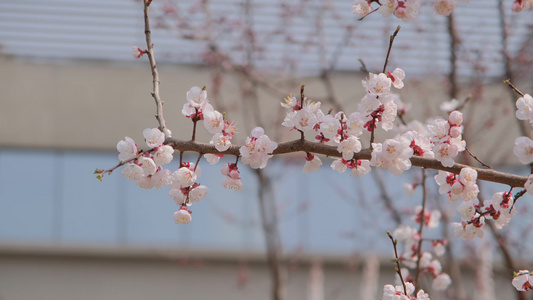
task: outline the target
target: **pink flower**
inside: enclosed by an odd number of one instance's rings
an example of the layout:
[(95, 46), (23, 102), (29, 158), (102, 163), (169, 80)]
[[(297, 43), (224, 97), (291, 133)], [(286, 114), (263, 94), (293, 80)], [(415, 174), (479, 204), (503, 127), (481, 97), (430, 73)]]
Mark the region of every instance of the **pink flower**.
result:
[(338, 147), (337, 146), (337, 150), (341, 153), (344, 160), (350, 160), (353, 158), (354, 154), (360, 152), (362, 147), (361, 143), (357, 137), (353, 136), (349, 136), (348, 138), (341, 141)]
[(521, 163), (524, 164), (528, 164), (532, 162), (533, 162), (533, 140), (527, 137), (521, 136), (523, 137), (520, 137), (516, 138), (514, 147), (513, 152), (518, 158)]
[(221, 154), (205, 154), (204, 156), (208, 163), (212, 165), (218, 163), (218, 162), (223, 155)]
[(143, 169), (144, 175), (144, 176), (148, 176), (152, 175), (156, 172), (157, 168), (156, 164), (153, 160), (152, 158), (141, 156), (137, 161), (139, 166)]
[(194, 86), (190, 88), (190, 90), (186, 93), (186, 97), (187, 101), (192, 107), (199, 108), (204, 104), (208, 102), (207, 97), (207, 92), (205, 88), (201, 88), (197, 86)]
[[(369, 73), (369, 78), (362, 81), (363, 86), (366, 88), (368, 93), (378, 96), (384, 94), (390, 93), (390, 89), (392, 81), (386, 74), (382, 73), (377, 74)], [(380, 8), (381, 11), (381, 8), (383, 5)]]
[(136, 144), (133, 139), (129, 138), (130, 137), (125, 137), (125, 140), (123, 140), (119, 141), (117, 145), (117, 149), (119, 153), (118, 157), (120, 161), (126, 161), (134, 158), (138, 153), (137, 145)]
[(532, 273), (527, 270), (520, 270), (519, 272), (515, 274), (515, 276), (512, 281), (512, 285), (519, 291), (527, 291), (533, 288), (533, 277), (532, 279), (531, 274)]
[(274, 155), (270, 154), (277, 148), (278, 144), (270, 140), (268, 136), (260, 133), (264, 133), (263, 129), (257, 126), (252, 132), (252, 137), (247, 137), (246, 143), (239, 149), (243, 164), (249, 164), (252, 168), (257, 169), (257, 168), (261, 169), (265, 167), (269, 158), (270, 158)]
[(315, 171), (319, 169), (322, 164), (322, 163), (319, 157), (315, 156), (313, 153), (309, 153), (306, 158), (306, 162), (304, 166), (303, 171), (305, 173), (310, 173)]
[(441, 273), (435, 278), (432, 284), (432, 288), (437, 291), (442, 291), (446, 289), (451, 283), (451, 279), (449, 275), (445, 273)]
[(208, 193), (208, 189), (206, 186), (202, 185), (198, 185), (190, 190), (189, 191), (188, 205), (192, 205), (192, 203), (201, 201), (206, 195)]
[(142, 50), (138, 47), (137, 46), (133, 46), (132, 48), (133, 52), (133, 54), (132, 52), (134, 58), (139, 58), (148, 51), (144, 50)]
[(405, 77), (405, 73), (402, 69), (398, 68), (397, 68), (392, 72), (388, 72), (388, 76), (391, 80), (394, 87), (398, 89), (404, 88), (403, 87), (404, 85), (403, 80)]
[(192, 186), (195, 182), (197, 178), (197, 174), (192, 170), (186, 167), (181, 167), (176, 171), (171, 174), (172, 179), (180, 186), (178, 187), (185, 187)]
[(444, 16), (448, 16), (452, 13), (456, 6), (456, 1), (454, 0), (435, 0), (434, 4), (434, 8), (437, 13)]
[(176, 224), (186, 224), (190, 223), (192, 219), (191, 215), (191, 211), (187, 210), (187, 207), (185, 206), (181, 206), (180, 210), (176, 211), (174, 214), (174, 219)]
[(362, 17), (367, 15), (368, 14), (373, 10), (371, 6), (370, 5), (370, 1), (366, 0), (355, 0), (352, 6), (352, 12)]
[(165, 134), (162, 132), (157, 128), (148, 128), (143, 131), (143, 135), (145, 139), (148, 146), (148, 147), (153, 148), (161, 146), (165, 140)]
[(153, 157), (154, 162), (159, 166), (170, 163), (172, 161), (173, 157), (174, 150), (171, 146), (165, 145), (164, 145), (156, 149), (158, 150), (154, 152)]
[(131, 180), (138, 180), (144, 177), (144, 173), (143, 169), (139, 166), (133, 163), (128, 163), (124, 168), (122, 172), (122, 174), (126, 179)]

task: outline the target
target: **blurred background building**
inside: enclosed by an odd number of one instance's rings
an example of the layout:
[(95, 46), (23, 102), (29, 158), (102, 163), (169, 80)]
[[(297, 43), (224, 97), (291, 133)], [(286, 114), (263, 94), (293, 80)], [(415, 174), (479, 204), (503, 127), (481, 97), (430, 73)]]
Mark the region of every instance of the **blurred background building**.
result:
[[(0, 7), (0, 299), (213, 299), (269, 299), (270, 288), (263, 233), (257, 201), (257, 180), (251, 171), (242, 167), (245, 189), (237, 192), (222, 189), (219, 167), (202, 163), (201, 183), (210, 186), (208, 197), (193, 206), (193, 222), (186, 226), (173, 224), (172, 214), (177, 208), (165, 190), (143, 190), (121, 177), (119, 171), (99, 182), (91, 172), (118, 164), (115, 146), (125, 135), (133, 138), (142, 149), (142, 129), (157, 126), (151, 91), (151, 72), (144, 57), (136, 61), (131, 54), (132, 45), (145, 48), (142, 2), (130, 0), (105, 1), (101, 0), (3, 0)], [(402, 28), (393, 48), (390, 66), (404, 68), (410, 81), (402, 95), (404, 102), (412, 103), (412, 116), (437, 114), (440, 102), (451, 100), (449, 74), (455, 69), (460, 100), (473, 93), (478, 105), (469, 112), (477, 118), (472, 130), (473, 150), (499, 167), (517, 164), (509, 152), (518, 133), (507, 89), (480, 85), (500, 80), (506, 73), (505, 50), (513, 60), (512, 68), (520, 79), (530, 74), (531, 11), (507, 16), (506, 32), (502, 31), (497, 1), (475, 0), (459, 4), (454, 20), (455, 41), (449, 30), (450, 20), (432, 13), (430, 5), (423, 4), (418, 22), (408, 23), (374, 14), (359, 22), (351, 12), (351, 1), (191, 1), (154, 1), (152, 27), (167, 123), (175, 138), (188, 139), (193, 125), (180, 114), (186, 92), (192, 85), (207, 86), (211, 102), (225, 109), (229, 119), (238, 121), (240, 140), (259, 122), (279, 141), (294, 137), (279, 125), (284, 117), (278, 103), (289, 93), (298, 94), (301, 81), (307, 83), (306, 94), (326, 107), (353, 109), (363, 94), (359, 58), (368, 70), (378, 72), (383, 66), (390, 35), (399, 23)], [(397, 226), (383, 197), (393, 198), (396, 209), (408, 215), (417, 202), (403, 192), (402, 183), (418, 181), (421, 174), (415, 169), (402, 179), (384, 172), (358, 179), (331, 171), (326, 159), (321, 171), (302, 177), (303, 156), (294, 155), (269, 162), (268, 174), (273, 177), (284, 260), (287, 264), (287, 299), (313, 299), (322, 293), (325, 299), (362, 299), (363, 295), (379, 299), (383, 284), (394, 282), (391, 245), (385, 233)], [(509, 239), (523, 242), (516, 257), (531, 261), (531, 240), (523, 224), (508, 232)], [(497, 279), (502, 268), (495, 253), (496, 300), (514, 292), (508, 281)], [(480, 260), (485, 257), (477, 252), (486, 241), (457, 246), (460, 260), (473, 255)], [(471, 291), (479, 287), (474, 281), (478, 259), (464, 265), (464, 276), (470, 278), (466, 288)], [(250, 104), (246, 92), (251, 87), (258, 96), (257, 108)], [(481, 132), (488, 127), (496, 137), (481, 141)], [(487, 108), (498, 107), (502, 118), (487, 114)], [(442, 228), (428, 232), (429, 236), (442, 238)], [(455, 68), (449, 47), (456, 47)], [(251, 86), (242, 77), (256, 75)], [(486, 191), (498, 190), (496, 186), (486, 185)], [(431, 299), (450, 296), (439, 292)], [(505, 3), (507, 15), (511, 3)], [(200, 139), (208, 137), (200, 131)]]

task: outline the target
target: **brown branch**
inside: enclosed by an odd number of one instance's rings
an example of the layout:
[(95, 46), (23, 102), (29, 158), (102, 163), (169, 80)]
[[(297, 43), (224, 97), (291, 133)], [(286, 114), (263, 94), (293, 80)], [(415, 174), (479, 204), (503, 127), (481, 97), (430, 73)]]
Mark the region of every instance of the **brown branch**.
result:
[[(498, 11), (501, 30), (501, 34), (502, 56), (504, 61), (505, 71), (505, 75), (508, 79), (507, 81), (509, 85), (523, 97), (523, 95), (515, 88), (509, 83), (515, 81), (514, 74), (511, 68), (511, 57), (510, 57), (507, 45), (508, 44), (508, 40), (507, 23), (505, 17), (505, 12), (503, 2), (503, 0), (498, 0)], [(524, 122), (518, 119), (516, 119), (521, 135), (525, 136), (529, 136), (527, 128)], [(511, 90), (510, 93), (510, 100), (516, 112), (515, 100), (516, 100)]]
[[(491, 169), (483, 169), (463, 164), (455, 163), (453, 167), (445, 167), (436, 159), (425, 158), (416, 156), (410, 159), (413, 166), (445, 171), (455, 174), (459, 174), (462, 168), (468, 167), (477, 171), (479, 180), (489, 181), (508, 185), (511, 187), (523, 187), (528, 177), (501, 172)], [(292, 153), (302, 151), (333, 157), (341, 157), (342, 155), (338, 151), (336, 146), (331, 146), (299, 139), (290, 141), (279, 143), (277, 148), (273, 151), (273, 155)], [(167, 138), (165, 144), (172, 146), (175, 150), (182, 151), (188, 151), (204, 153), (232, 155), (240, 156), (239, 145), (231, 145), (228, 150), (221, 152), (217, 151), (214, 145), (192, 141), (183, 141), (171, 138)], [(354, 155), (354, 159), (371, 160), (371, 152), (369, 147)]]
[(450, 14), (447, 19), (448, 32), (450, 39), (450, 72), (448, 76), (450, 87), (449, 93), (451, 98), (456, 99), (458, 94), (457, 73), (457, 49), (459, 42), (455, 29), (455, 25), (454, 21), (453, 14)]
[(151, 32), (149, 22), (149, 6), (152, 1), (150, 0), (144, 0), (144, 13), (145, 33), (147, 48), (146, 53), (148, 57), (152, 73), (153, 81), (153, 89), (151, 94), (154, 99), (156, 106), (156, 114), (155, 116), (159, 123), (160, 130), (164, 133), (167, 138), (170, 137), (170, 130), (166, 127), (166, 123), (163, 116), (163, 102), (160, 97), (159, 90), (160, 81), (158, 72), (155, 60), (153, 48), (153, 44), (151, 40)]

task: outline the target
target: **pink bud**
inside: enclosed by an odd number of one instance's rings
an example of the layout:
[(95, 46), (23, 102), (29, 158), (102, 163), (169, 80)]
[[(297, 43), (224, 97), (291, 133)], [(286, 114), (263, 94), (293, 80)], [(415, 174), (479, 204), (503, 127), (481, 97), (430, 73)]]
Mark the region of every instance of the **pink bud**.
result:
[(451, 112), (449, 116), (449, 123), (452, 125), (459, 126), (462, 124), (463, 118), (463, 114), (460, 112), (455, 110)]
[(461, 136), (462, 131), (460, 127), (454, 127), (450, 128), (450, 136), (453, 138), (457, 138)]

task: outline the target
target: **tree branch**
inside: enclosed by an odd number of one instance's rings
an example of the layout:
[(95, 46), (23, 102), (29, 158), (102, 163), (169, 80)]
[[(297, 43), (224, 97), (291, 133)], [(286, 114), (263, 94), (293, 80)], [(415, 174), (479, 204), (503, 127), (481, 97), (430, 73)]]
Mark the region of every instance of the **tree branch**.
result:
[(156, 106), (156, 114), (155, 116), (159, 123), (160, 130), (164, 133), (167, 138), (170, 137), (170, 130), (166, 127), (166, 123), (163, 116), (163, 102), (160, 97), (159, 90), (160, 81), (153, 50), (153, 44), (151, 40), (151, 32), (149, 22), (149, 6), (152, 1), (150, 0), (144, 0), (144, 14), (145, 34), (147, 47), (146, 54), (148, 56), (153, 78), (153, 89), (151, 94), (154, 99)]
[[(479, 180), (494, 182), (508, 185), (511, 187), (523, 187), (528, 177), (501, 172), (491, 169), (483, 169), (462, 164), (455, 163), (453, 167), (444, 167), (438, 160), (434, 159), (419, 157), (413, 157), (410, 159), (413, 166), (446, 171), (455, 174), (459, 174), (462, 168), (468, 167), (477, 171)], [(278, 148), (275, 149), (272, 154), (277, 155), (298, 152), (299, 151), (325, 155), (331, 157), (341, 157), (342, 155), (338, 151), (336, 146), (326, 145), (305, 140), (298, 139), (290, 141), (278, 143)], [(194, 152), (231, 155), (240, 156), (239, 145), (231, 145), (229, 149), (223, 152), (219, 152), (214, 145), (193, 141), (183, 141), (172, 138), (167, 138), (165, 144), (172, 146), (175, 150), (182, 151), (190, 151)], [(371, 150), (367, 148), (354, 155), (354, 159), (371, 160)]]

